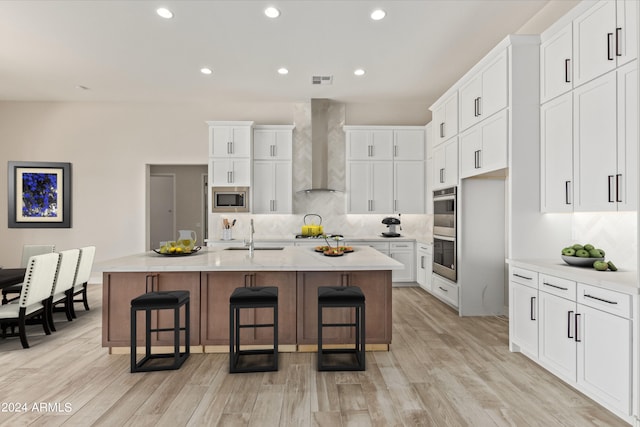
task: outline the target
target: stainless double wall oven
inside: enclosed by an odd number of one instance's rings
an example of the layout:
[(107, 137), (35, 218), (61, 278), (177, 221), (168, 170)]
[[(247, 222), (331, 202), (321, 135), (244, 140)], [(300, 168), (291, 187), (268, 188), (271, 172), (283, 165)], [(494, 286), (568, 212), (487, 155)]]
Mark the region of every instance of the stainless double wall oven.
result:
[(456, 232), (457, 191), (456, 187), (448, 188), (434, 191), (433, 203), (434, 205), (434, 218), (433, 231), (434, 235), (433, 254), (433, 272), (443, 277), (455, 282), (457, 281), (457, 272), (456, 267), (457, 257)]

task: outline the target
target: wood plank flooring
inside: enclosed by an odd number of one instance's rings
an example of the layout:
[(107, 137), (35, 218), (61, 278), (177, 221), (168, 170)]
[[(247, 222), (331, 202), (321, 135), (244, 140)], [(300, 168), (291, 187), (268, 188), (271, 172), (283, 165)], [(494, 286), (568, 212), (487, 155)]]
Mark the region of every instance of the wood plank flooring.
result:
[(78, 310), (78, 319), (68, 323), (62, 314), (55, 314), (57, 331), (48, 337), (34, 324), (28, 334), (31, 349), (23, 350), (17, 338), (0, 339), (0, 411), (14, 411), (13, 403), (26, 404), (26, 412), (0, 412), (0, 426), (46, 425), (52, 426), (271, 426), (628, 426), (623, 421), (542, 369), (525, 357), (508, 351), (508, 325), (506, 317), (463, 318), (419, 288), (393, 288), (393, 341), (390, 352), (368, 352), (366, 372), (315, 372), (315, 353), (281, 353), (279, 372), (229, 375), (226, 354), (192, 354), (180, 370), (130, 374), (128, 355), (111, 355), (101, 346), (101, 286), (91, 285), (89, 292), (91, 311)]

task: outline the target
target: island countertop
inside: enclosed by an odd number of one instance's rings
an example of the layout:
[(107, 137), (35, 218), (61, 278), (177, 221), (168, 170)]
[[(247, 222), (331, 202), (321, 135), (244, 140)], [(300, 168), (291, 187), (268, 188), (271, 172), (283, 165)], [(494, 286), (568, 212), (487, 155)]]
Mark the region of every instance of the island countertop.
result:
[(395, 270), (404, 268), (403, 264), (368, 246), (353, 246), (354, 251), (337, 257), (330, 257), (315, 251), (313, 247), (284, 246), (282, 250), (255, 250), (251, 257), (248, 250), (228, 250), (224, 248), (203, 247), (199, 252), (186, 256), (169, 256), (158, 254), (152, 251), (131, 255), (101, 262), (96, 264), (94, 270), (102, 272), (164, 272), (217, 271), (352, 271)]

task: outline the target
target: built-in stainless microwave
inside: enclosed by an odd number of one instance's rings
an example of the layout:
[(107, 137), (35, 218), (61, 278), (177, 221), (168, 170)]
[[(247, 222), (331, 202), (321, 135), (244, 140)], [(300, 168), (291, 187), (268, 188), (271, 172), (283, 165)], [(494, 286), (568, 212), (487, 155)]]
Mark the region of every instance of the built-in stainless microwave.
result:
[(212, 187), (212, 212), (216, 213), (235, 212), (249, 212), (249, 187)]

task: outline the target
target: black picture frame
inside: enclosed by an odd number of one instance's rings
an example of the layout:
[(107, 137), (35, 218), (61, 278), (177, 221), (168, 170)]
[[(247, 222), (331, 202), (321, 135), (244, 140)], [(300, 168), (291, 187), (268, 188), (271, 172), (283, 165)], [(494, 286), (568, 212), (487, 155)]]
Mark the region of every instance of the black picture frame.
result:
[(47, 162), (30, 162), (8, 161), (8, 228), (71, 228), (71, 163)]

